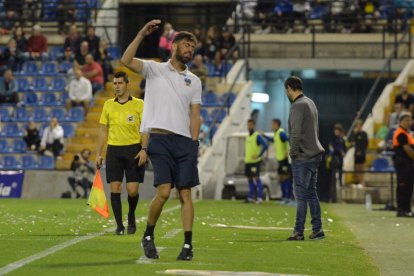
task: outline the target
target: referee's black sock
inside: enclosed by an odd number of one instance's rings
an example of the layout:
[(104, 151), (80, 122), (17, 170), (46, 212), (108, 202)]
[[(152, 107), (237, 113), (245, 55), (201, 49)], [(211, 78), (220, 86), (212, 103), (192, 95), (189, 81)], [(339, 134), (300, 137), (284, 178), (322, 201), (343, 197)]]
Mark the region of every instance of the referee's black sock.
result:
[(129, 208), (128, 217), (128, 224), (130, 225), (135, 224), (135, 212), (138, 202), (139, 198), (139, 194), (136, 194), (138, 195), (131, 197), (129, 194), (128, 197)]
[(122, 210), (121, 197), (120, 193), (111, 193), (111, 202), (112, 208), (116, 222), (118, 227), (123, 227), (122, 216)]
[(146, 229), (144, 233), (144, 237), (150, 236), (152, 240), (153, 238), (154, 240), (154, 233), (155, 225), (151, 225), (147, 224)]
[(184, 231), (184, 239), (185, 239), (184, 243), (190, 245), (192, 245), (192, 231)]

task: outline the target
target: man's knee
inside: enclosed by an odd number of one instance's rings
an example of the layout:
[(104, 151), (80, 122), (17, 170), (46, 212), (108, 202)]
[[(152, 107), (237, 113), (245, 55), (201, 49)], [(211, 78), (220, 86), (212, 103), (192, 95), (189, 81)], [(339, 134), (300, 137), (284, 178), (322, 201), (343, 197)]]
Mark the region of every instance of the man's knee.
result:
[(191, 189), (187, 188), (183, 188), (185, 189), (179, 189), (179, 195), (181, 203), (191, 202), (192, 200), (191, 193)]
[(111, 182), (110, 184), (112, 194), (113, 193), (121, 193), (121, 183), (117, 182)]
[(129, 196), (134, 197), (138, 194), (139, 186), (139, 184), (137, 183), (127, 183), (126, 188), (127, 192)]
[(159, 200), (163, 202), (167, 201), (169, 198), (171, 190), (171, 188), (170, 184), (165, 184), (158, 186), (157, 190), (157, 194), (156, 195)]

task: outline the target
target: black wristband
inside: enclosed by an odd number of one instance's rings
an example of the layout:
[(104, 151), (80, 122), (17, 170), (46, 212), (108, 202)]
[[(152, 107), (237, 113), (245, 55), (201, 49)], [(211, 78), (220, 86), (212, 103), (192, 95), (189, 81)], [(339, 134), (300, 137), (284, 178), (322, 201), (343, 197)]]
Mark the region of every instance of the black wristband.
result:
[(147, 151), (147, 147), (142, 147), (141, 150), (145, 151), (146, 153)]
[(200, 145), (200, 141), (198, 140), (192, 140), (198, 147)]

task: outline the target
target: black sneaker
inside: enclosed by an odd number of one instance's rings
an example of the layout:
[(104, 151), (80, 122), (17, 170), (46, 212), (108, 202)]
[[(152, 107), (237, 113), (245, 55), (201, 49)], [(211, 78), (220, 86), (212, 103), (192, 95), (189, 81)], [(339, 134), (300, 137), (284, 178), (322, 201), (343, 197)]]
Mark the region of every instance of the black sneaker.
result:
[(295, 232), (286, 240), (291, 241), (303, 241), (304, 239), (304, 235), (302, 234), (300, 234), (296, 232)]
[(309, 237), (310, 240), (317, 240), (324, 239), (325, 237), (324, 231), (321, 229), (319, 230), (314, 230), (310, 236)]
[(159, 256), (155, 246), (154, 239), (149, 236), (147, 236), (142, 238), (141, 245), (144, 250), (144, 253), (147, 258), (154, 259), (159, 259)]
[(131, 235), (135, 234), (136, 230), (136, 225), (134, 221), (133, 223), (129, 224), (128, 225), (127, 230), (127, 234)]
[(192, 245), (186, 244), (185, 243), (181, 251), (176, 260), (184, 260), (188, 261), (192, 260), (193, 256), (193, 250)]
[(115, 235), (124, 235), (125, 228), (124, 226), (120, 227), (118, 226), (115, 231)]
[(411, 212), (398, 211), (397, 213), (397, 217), (404, 217), (413, 218), (414, 216), (414, 214)]

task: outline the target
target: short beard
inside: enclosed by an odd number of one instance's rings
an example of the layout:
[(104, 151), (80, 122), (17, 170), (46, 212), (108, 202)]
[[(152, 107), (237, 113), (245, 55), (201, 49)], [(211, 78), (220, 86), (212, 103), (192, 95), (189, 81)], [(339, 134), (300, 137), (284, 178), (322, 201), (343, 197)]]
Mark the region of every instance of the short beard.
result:
[(188, 59), (183, 56), (179, 54), (176, 55), (176, 60), (182, 63), (182, 64), (186, 64), (192, 60), (191, 56), (189, 59), (188, 57)]

